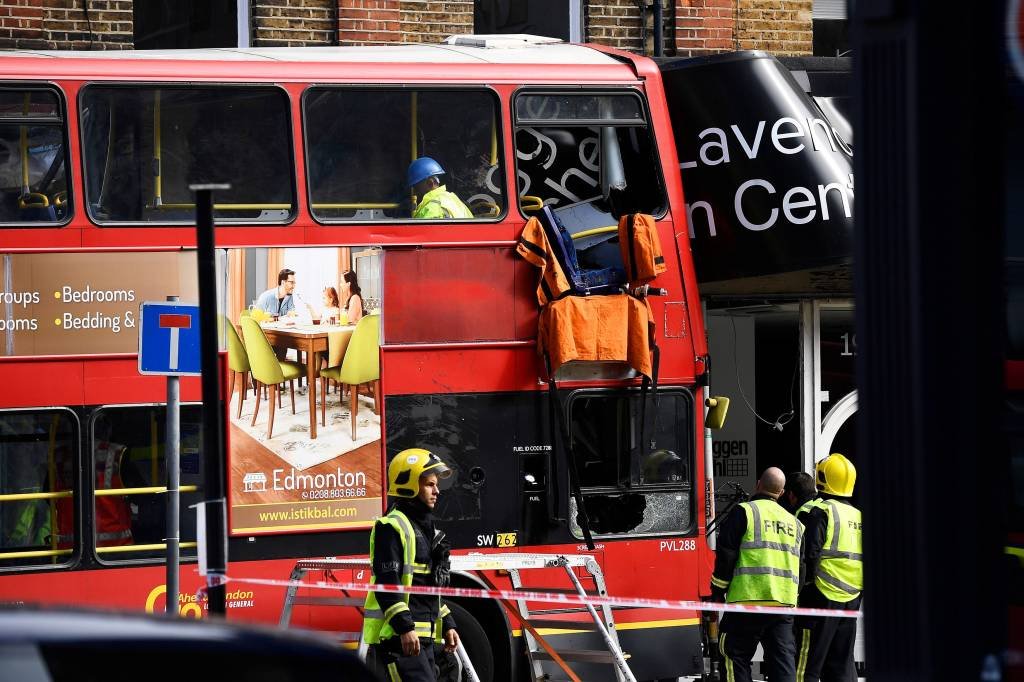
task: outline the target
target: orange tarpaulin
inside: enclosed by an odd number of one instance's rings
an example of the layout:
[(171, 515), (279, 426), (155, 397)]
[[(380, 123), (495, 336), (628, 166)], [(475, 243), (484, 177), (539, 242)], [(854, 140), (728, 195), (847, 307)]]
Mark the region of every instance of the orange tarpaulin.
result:
[(552, 374), (565, 362), (575, 360), (602, 361), (624, 361), (641, 374), (651, 378), (652, 368), (650, 347), (652, 316), (648, 303), (625, 294), (602, 296), (568, 296), (548, 303), (541, 311), (538, 328), (538, 350), (547, 353), (550, 359)]

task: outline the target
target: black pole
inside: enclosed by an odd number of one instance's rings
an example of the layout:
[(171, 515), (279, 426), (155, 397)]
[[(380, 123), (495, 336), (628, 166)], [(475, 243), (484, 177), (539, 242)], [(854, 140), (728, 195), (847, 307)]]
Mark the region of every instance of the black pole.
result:
[(231, 186), (223, 184), (190, 185), (196, 196), (196, 220), (200, 323), (200, 337), (202, 400), (202, 425), (205, 472), (204, 488), (206, 492), (205, 507), (206, 553), (208, 613), (212, 615), (224, 615), (226, 590), (223, 579), (226, 574), (227, 556), (226, 503), (225, 495), (224, 410), (220, 400), (220, 378), (217, 309), (215, 249), (212, 194), (214, 190), (226, 190)]
[[(856, 118), (855, 286), (858, 347), (857, 488), (864, 516), (864, 582), (867, 677), (874, 682), (997, 680), (1013, 585), (1003, 578), (1007, 483), (1011, 478), (1005, 443), (1001, 440), (1003, 376), (1003, 225), (1006, 217), (1003, 127), (1007, 35), (1001, 14), (1008, 3), (980, 3), (969, 12), (953, 13), (937, 2), (851, 2)], [(948, 50), (948, 36), (956, 35), (958, 50)]]
[[(166, 614), (173, 616), (179, 615), (180, 530), (180, 377), (169, 375), (166, 379), (166, 393), (167, 397), (166, 412), (165, 458), (167, 498), (166, 515)], [(179, 297), (175, 295), (169, 295), (166, 299), (170, 302), (177, 302)]]
[(653, 26), (654, 36), (653, 57), (664, 57), (664, 45), (663, 34), (664, 28), (662, 0), (655, 0), (653, 7)]

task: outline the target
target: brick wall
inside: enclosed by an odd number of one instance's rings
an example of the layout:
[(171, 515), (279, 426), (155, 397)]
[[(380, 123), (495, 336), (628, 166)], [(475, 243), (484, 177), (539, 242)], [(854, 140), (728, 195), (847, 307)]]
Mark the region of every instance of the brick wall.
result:
[(437, 43), (450, 35), (472, 33), (474, 26), (474, 0), (400, 0), (402, 42), (416, 42)]
[(641, 24), (639, 8), (635, 0), (588, 0), (585, 6), (584, 27), (585, 41), (631, 51), (640, 52), (642, 47), (640, 32)]
[(401, 0), (338, 0), (338, 43), (344, 45), (383, 44), (401, 42)]
[(251, 7), (251, 44), (255, 47), (261, 47), (331, 45), (336, 43), (336, 17), (347, 0), (282, 0), (253, 0)]
[(754, 49), (765, 50), (778, 55), (810, 55), (813, 49), (812, 20), (812, 10), (813, 0), (738, 0), (736, 31), (738, 49)]
[(20, 49), (124, 49), (132, 47), (133, 32), (132, 0), (91, 0), (85, 11), (85, 0), (0, 0), (0, 47)]
[(812, 53), (812, 0), (676, 0), (676, 35), (675, 46), (679, 56), (693, 56), (731, 50), (752, 49), (764, 50), (780, 55), (804, 55)]
[[(675, 51), (678, 56), (696, 56), (737, 49), (736, 40), (736, 0), (676, 0), (675, 35)], [(781, 0), (776, 0), (776, 4), (782, 4)]]
[[(647, 0), (643, 20), (636, 0), (585, 0), (585, 40), (645, 54), (653, 54), (653, 2), (662, 2), (665, 32), (664, 55), (691, 56), (740, 49), (760, 49), (782, 55), (811, 54), (813, 44), (811, 12), (813, 0)], [(252, 45), (256, 46), (343, 45), (385, 44), (399, 42), (438, 42), (449, 35), (473, 32), (473, 0), (251, 0)], [(87, 0), (70, 0), (0, 0), (0, 48), (41, 49), (130, 49), (133, 45), (133, 0)]]

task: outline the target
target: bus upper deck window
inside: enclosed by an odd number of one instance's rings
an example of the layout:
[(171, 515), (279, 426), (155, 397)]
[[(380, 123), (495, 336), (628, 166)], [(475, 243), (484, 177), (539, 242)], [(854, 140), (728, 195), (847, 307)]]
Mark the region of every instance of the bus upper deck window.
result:
[(409, 220), (417, 208), (407, 181), (407, 170), (413, 158), (431, 156), (445, 171), (440, 181), (470, 209), (472, 218), (454, 217), (448, 220), (495, 220), (505, 212), (500, 148), (501, 132), (498, 101), (493, 92), (480, 89), (406, 89), (398, 90), (340, 87), (316, 87), (304, 96), (303, 107), (309, 194), (312, 214), (323, 222)]
[(605, 149), (616, 148), (625, 183), (616, 208), (657, 215), (664, 212), (667, 202), (654, 141), (640, 93), (632, 90), (600, 93), (526, 91), (519, 92), (514, 101), (516, 158), (520, 207), (526, 216), (536, 215), (542, 206), (562, 207), (588, 202), (611, 223), (615, 221), (610, 207), (603, 204), (601, 182), (602, 129), (613, 135), (617, 145), (604, 145)]
[(0, 569), (33, 566), (59, 565), (68, 562), (79, 543), (76, 530), (79, 526), (77, 515), (78, 421), (73, 413), (63, 409), (0, 412)]
[(0, 88), (0, 211), (0, 223), (51, 225), (64, 223), (70, 215), (68, 197), (69, 188), (65, 122), (61, 101), (57, 92), (44, 88)]
[(293, 217), (296, 208), (288, 96), (277, 87), (188, 87), (90, 86), (84, 88), (81, 97), (81, 127), (87, 204), (90, 215), (97, 223), (192, 223), (195, 218), (194, 196), (188, 185), (195, 183), (229, 183), (232, 189), (216, 193), (215, 217), (220, 221), (235, 222), (285, 223)]

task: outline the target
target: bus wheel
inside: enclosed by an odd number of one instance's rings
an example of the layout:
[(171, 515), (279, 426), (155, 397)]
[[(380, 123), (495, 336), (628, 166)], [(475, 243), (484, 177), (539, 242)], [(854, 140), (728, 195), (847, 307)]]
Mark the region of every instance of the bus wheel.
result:
[[(469, 656), (480, 682), (493, 682), (493, 654), (487, 635), (477, 619), (459, 604), (449, 601), (447, 603), (452, 613), (461, 642)], [(438, 646), (436, 660), (440, 669), (439, 682), (463, 682), (469, 679), (468, 674), (463, 673), (461, 680), (457, 677), (458, 665), (453, 654), (447, 654)]]

